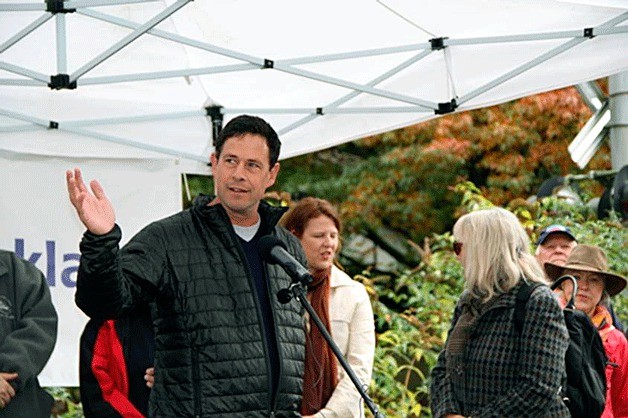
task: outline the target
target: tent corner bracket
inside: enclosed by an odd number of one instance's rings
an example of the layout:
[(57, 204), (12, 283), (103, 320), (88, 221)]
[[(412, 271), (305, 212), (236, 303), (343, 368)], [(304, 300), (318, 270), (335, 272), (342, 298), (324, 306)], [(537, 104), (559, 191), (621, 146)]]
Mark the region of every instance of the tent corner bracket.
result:
[(440, 115), (442, 115), (454, 112), (457, 109), (458, 105), (457, 101), (454, 97), (451, 101), (438, 103), (438, 108), (434, 110), (435, 114)]
[(216, 141), (221, 130), (222, 130), (222, 126), (224, 117), (223, 111), (223, 106), (214, 105), (212, 106), (206, 106), (205, 108), (206, 116), (209, 116), (211, 118), (212, 126), (212, 143), (215, 147)]
[(433, 38), (429, 40), (430, 44), (431, 44), (431, 48), (433, 51), (440, 50), (444, 49), (448, 45), (445, 45), (445, 40), (449, 38), (447, 37), (441, 37), (437, 38)]
[(70, 82), (69, 74), (58, 74), (56, 75), (51, 75), (50, 79), (50, 83), (48, 85), (50, 89), (58, 90), (65, 89), (76, 89), (77, 85), (77, 81)]
[(76, 9), (74, 8), (65, 8), (64, 5), (65, 0), (45, 0), (46, 4), (46, 11), (52, 13), (52, 14), (63, 13), (72, 13), (76, 11)]

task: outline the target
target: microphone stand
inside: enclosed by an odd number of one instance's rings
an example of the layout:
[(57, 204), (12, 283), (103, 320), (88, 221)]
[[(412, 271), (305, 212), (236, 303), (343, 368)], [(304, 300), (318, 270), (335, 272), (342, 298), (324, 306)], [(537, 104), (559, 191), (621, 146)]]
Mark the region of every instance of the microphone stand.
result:
[(293, 282), (287, 289), (283, 289), (278, 292), (278, 300), (282, 303), (288, 303), (292, 297), (298, 300), (308, 313), (327, 342), (341, 365), (348, 375), (367, 406), (370, 410), (375, 418), (386, 418), (379, 410), (377, 406), (368, 395), (365, 390), (363, 384), (358, 378), (327, 330), (322, 322), (307, 299), (305, 290), (301, 282)]

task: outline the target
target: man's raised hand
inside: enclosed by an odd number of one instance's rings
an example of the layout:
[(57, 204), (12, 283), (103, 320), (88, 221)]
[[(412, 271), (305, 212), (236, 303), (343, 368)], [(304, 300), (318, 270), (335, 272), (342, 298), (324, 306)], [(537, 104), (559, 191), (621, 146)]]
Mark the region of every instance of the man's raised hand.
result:
[(90, 182), (91, 193), (87, 188), (83, 180), (80, 169), (76, 168), (75, 169), (66, 171), (66, 178), (70, 201), (75, 208), (81, 221), (90, 232), (96, 235), (102, 235), (108, 233), (114, 228), (115, 222), (115, 214), (111, 203), (106, 196), (102, 187), (96, 179)]

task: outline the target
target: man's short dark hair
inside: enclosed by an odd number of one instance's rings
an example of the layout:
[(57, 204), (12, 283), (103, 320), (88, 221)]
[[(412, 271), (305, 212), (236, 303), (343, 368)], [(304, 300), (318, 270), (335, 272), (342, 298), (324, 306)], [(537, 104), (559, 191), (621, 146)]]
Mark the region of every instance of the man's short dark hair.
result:
[(215, 144), (215, 149), (216, 157), (220, 156), (223, 147), (228, 138), (235, 137), (239, 137), (248, 134), (254, 134), (259, 135), (265, 138), (269, 149), (269, 161), (271, 169), (277, 163), (281, 147), (281, 143), (277, 134), (273, 128), (263, 119), (259, 117), (248, 115), (240, 115), (230, 120), (223, 128), (216, 139)]

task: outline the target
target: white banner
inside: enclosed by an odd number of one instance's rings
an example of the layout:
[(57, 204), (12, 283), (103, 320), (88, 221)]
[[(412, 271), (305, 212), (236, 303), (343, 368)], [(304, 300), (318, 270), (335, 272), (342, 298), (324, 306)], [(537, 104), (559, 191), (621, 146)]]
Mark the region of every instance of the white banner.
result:
[(69, 201), (65, 180), (65, 171), (77, 166), (81, 168), (86, 183), (93, 179), (98, 179), (104, 188), (116, 211), (117, 222), (123, 230), (123, 243), (148, 223), (179, 211), (181, 207), (181, 191), (179, 171), (175, 160), (122, 160), (106, 159), (92, 160), (64, 158), (54, 158), (0, 151), (0, 248), (16, 252), (21, 257), (34, 263), (46, 277), (59, 318), (59, 332), (54, 352), (40, 376), (41, 386), (79, 386), (78, 365), (79, 337), (88, 318), (75, 306), (74, 297), (79, 257), (79, 242), (85, 230)]

